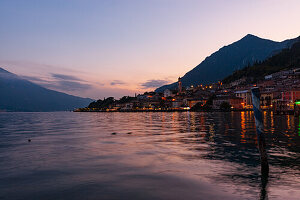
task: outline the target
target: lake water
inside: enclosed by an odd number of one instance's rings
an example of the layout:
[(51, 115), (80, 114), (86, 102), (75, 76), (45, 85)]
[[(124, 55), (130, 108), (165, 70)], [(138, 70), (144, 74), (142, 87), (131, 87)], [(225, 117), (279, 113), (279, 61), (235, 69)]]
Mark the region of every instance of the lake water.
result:
[(267, 182), (261, 182), (259, 154), (257, 147), (255, 127), (253, 112), (207, 113), (186, 112), (180, 113), (91, 113), (54, 112), (50, 113), (0, 113), (0, 199), (71, 199), (211, 199), (300, 199), (300, 138), (299, 117), (288, 115), (277, 116), (270, 113), (264, 113), (264, 121), (268, 154), (270, 166), (270, 173)]

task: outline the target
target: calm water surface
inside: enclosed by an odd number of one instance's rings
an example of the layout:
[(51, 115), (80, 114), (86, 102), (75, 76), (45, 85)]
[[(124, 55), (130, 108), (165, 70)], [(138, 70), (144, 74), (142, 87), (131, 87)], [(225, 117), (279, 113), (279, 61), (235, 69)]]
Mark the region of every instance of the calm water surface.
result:
[(256, 136), (253, 112), (212, 113), (88, 113), (54, 112), (52, 113), (0, 113), (0, 199), (152, 199), (289, 199), (300, 199), (300, 137), (299, 118), (292, 116), (277, 116), (270, 113), (265, 113), (264, 120), (270, 167), (270, 175), (267, 182), (261, 182), (260, 172), (259, 155), (256, 145)]

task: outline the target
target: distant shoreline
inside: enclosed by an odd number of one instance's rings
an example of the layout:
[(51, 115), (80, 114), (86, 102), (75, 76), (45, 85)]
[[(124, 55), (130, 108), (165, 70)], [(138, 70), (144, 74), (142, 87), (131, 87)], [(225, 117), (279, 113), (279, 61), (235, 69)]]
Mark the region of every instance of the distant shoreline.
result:
[[(84, 110), (78, 111), (80, 110), (75, 110), (72, 112), (105, 112), (109, 113), (114, 112), (122, 113), (141, 112), (203, 112), (207, 113), (218, 112), (245, 112), (250, 111), (248, 112), (253, 112), (253, 110), (252, 109), (236, 110), (225, 111), (223, 110), (207, 110), (209, 111), (201, 110), (189, 110), (179, 109), (175, 109), (173, 110), (107, 110), (109, 111), (103, 110)], [(285, 111), (287, 112), (277, 112), (270, 110), (262, 110), (265, 112), (272, 112), (276, 115), (294, 115), (294, 112), (290, 111), (292, 112)]]

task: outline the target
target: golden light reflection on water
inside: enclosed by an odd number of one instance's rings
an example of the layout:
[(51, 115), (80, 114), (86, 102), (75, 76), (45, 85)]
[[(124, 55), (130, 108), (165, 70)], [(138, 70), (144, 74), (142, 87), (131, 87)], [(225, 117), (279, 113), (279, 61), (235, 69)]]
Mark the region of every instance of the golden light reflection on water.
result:
[(263, 123), (264, 127), (267, 127), (267, 124), (268, 120), (266, 116), (267, 116), (267, 111), (263, 111)]
[(270, 114), (271, 124), (271, 133), (274, 133), (274, 114), (273, 110)]
[(189, 115), (190, 117), (191, 124), (190, 122), (191, 126), (191, 131), (196, 131), (196, 117), (194, 112), (190, 113), (190, 112), (187, 112), (191, 114)]
[(164, 124), (165, 120), (165, 113), (163, 111), (162, 116), (162, 121)]
[(187, 120), (187, 124), (188, 130), (190, 133), (192, 125), (191, 116), (190, 112), (186, 112), (186, 116), (185, 116)]
[(241, 138), (240, 142), (242, 143), (246, 143), (245, 137), (246, 129), (246, 123), (245, 112), (243, 112), (245, 111), (241, 112)]
[(205, 124), (205, 117), (202, 113), (202, 115), (200, 115), (200, 120), (199, 118), (200, 124), (200, 131), (206, 132), (204, 131), (206, 131)]
[(291, 129), (291, 119), (290, 115), (287, 115), (287, 123), (288, 129)]
[(178, 113), (174, 112), (172, 114), (172, 121), (175, 121), (175, 115)]

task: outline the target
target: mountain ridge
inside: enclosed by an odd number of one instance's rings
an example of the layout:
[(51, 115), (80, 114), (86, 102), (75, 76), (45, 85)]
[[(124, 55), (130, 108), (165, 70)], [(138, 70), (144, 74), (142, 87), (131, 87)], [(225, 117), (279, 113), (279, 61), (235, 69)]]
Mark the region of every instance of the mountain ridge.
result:
[(9, 111), (29, 111), (27, 112), (36, 111), (63, 111), (72, 110), (76, 108), (83, 107), (87, 106), (90, 102), (94, 101), (92, 99), (79, 97), (48, 89), (24, 79), (15, 74), (8, 71), (0, 67), (0, 110)]
[[(265, 39), (261, 38), (252, 34), (248, 34), (239, 40), (228, 45), (224, 46), (204, 59), (201, 63), (186, 73), (182, 78), (182, 82), (183, 86), (197, 85), (202, 84), (208, 84), (219, 81), (233, 73), (236, 70), (242, 69), (246, 66), (251, 65), (257, 61), (262, 61), (286, 48), (288, 48), (294, 43), (296, 38), (292, 39), (288, 39), (281, 42), (271, 41), (273, 40)], [(161, 92), (167, 89), (172, 89), (176, 88), (177, 84), (176, 82), (171, 84), (162, 86), (154, 90), (157, 92)]]
[(271, 75), (269, 74), (275, 73), (282, 70), (288, 70), (296, 68), (300, 66), (300, 36), (299, 36), (290, 48), (283, 49), (280, 53), (274, 55), (259, 63), (256, 63), (253, 65), (236, 71), (232, 74), (223, 79), (223, 83), (229, 83), (237, 80), (241, 78), (248, 78), (252, 79), (253, 82), (264, 79), (266, 75)]

